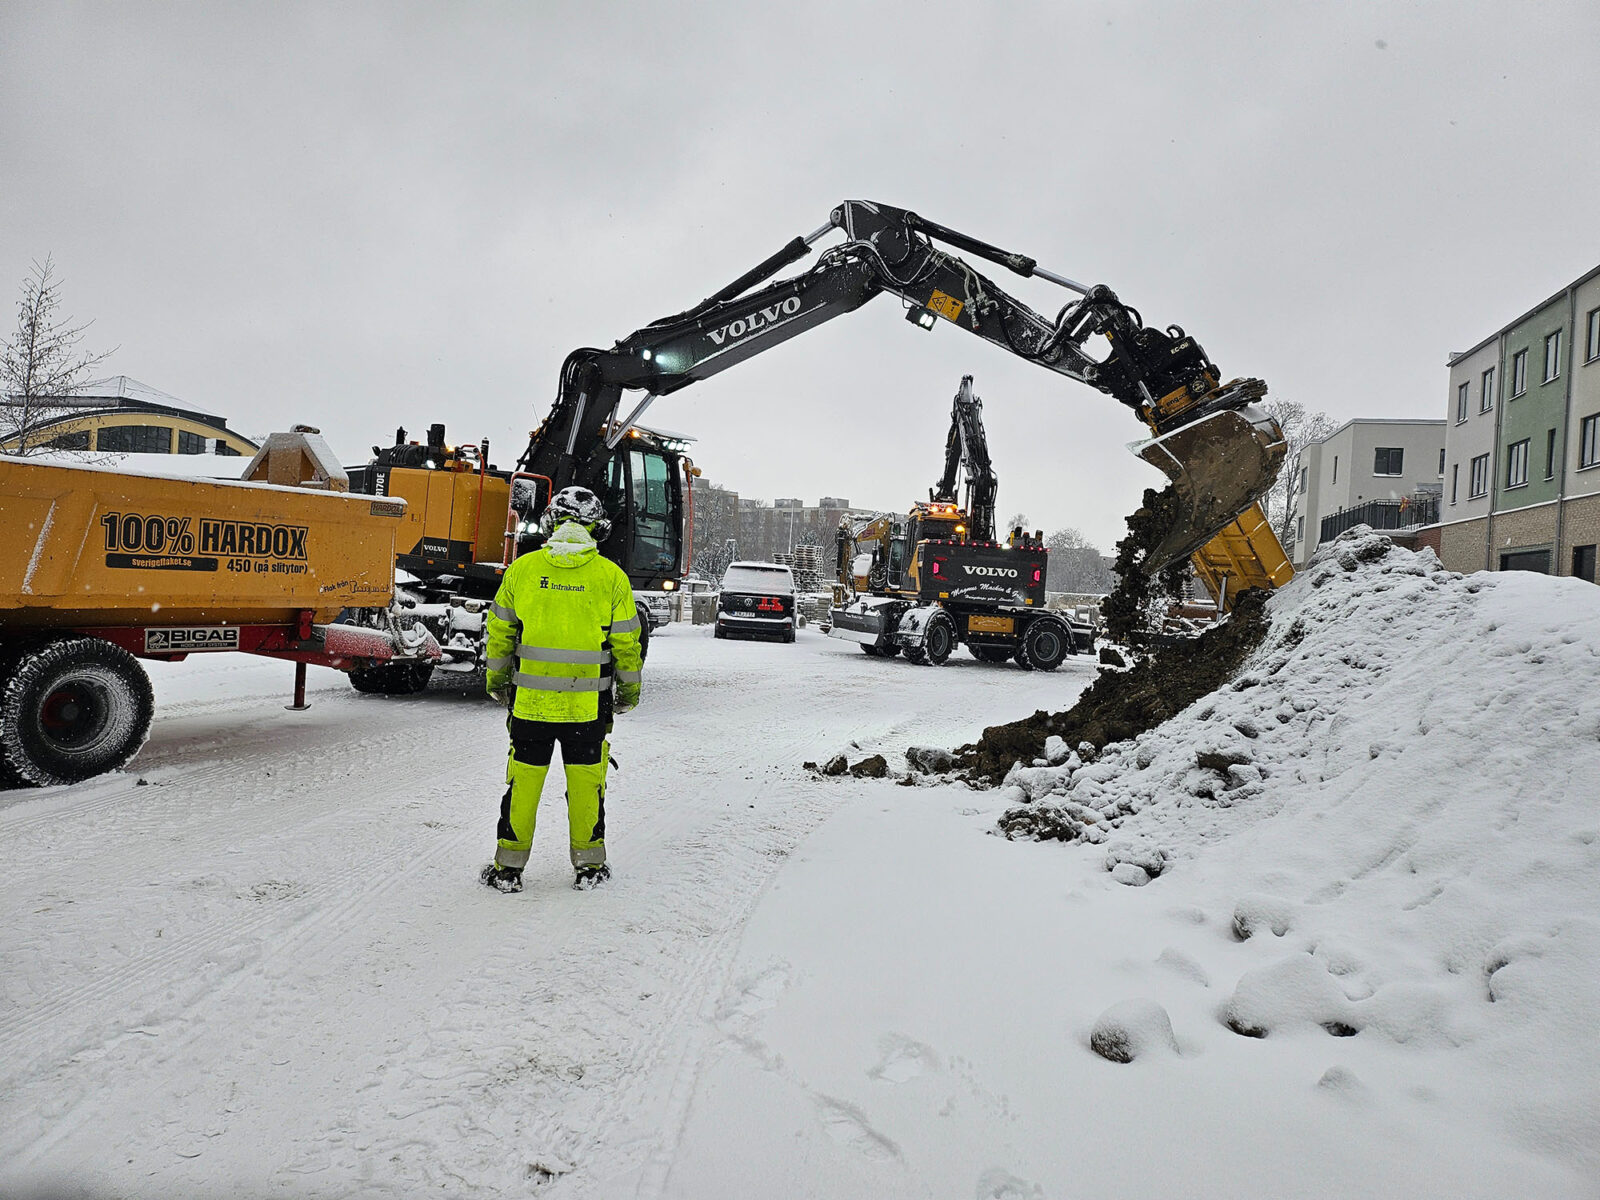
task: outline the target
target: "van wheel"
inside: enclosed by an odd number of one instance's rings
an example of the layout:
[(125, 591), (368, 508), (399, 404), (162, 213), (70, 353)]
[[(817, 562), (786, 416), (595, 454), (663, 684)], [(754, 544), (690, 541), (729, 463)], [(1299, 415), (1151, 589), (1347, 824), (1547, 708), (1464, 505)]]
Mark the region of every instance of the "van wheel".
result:
[(97, 638), (71, 637), (54, 639), (22, 651), (0, 690), (0, 759), (9, 774), (27, 785), (43, 786), (76, 782), (119, 768), (132, 759), (148, 735), (154, 704), (150, 681), (135, 657), (115, 644)]

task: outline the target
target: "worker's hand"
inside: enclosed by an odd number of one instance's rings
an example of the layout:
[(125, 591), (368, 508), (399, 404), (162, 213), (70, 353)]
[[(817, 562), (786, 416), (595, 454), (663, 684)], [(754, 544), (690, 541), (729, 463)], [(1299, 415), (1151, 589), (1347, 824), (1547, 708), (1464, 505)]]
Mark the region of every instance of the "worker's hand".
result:
[(504, 707), (510, 707), (514, 699), (514, 688), (509, 684), (505, 684), (489, 690), (489, 695), (498, 703)]
[(622, 714), (630, 711), (639, 705), (642, 685), (636, 681), (632, 683), (617, 683), (616, 688), (614, 710), (617, 714)]

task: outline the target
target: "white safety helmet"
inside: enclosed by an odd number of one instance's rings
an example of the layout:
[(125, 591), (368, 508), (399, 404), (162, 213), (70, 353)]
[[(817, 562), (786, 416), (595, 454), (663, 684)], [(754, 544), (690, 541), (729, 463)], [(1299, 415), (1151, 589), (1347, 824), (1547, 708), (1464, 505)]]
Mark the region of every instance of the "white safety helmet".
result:
[(540, 519), (540, 527), (548, 538), (560, 524), (570, 521), (575, 521), (586, 528), (599, 541), (604, 541), (610, 531), (611, 524), (601, 499), (587, 487), (571, 486), (556, 492)]

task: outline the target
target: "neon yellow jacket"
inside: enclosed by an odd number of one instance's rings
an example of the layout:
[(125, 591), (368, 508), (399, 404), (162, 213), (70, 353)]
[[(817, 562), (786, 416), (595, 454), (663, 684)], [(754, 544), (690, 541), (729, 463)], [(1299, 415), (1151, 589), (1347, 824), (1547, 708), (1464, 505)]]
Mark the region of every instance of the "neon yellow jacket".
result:
[(641, 681), (640, 624), (629, 580), (616, 564), (600, 556), (592, 534), (574, 521), (559, 527), (543, 548), (519, 557), (506, 571), (488, 615), (488, 657), (486, 687), (491, 693), (514, 682), (517, 690), (513, 712), (519, 719), (582, 723), (599, 717), (599, 694), (618, 684), (637, 684)]

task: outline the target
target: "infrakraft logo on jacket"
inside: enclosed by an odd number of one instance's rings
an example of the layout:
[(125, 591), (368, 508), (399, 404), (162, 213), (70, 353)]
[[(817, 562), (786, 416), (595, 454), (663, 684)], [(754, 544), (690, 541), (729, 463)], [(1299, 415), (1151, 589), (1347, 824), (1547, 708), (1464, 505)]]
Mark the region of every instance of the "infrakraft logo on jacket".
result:
[(582, 592), (586, 590), (585, 586), (579, 585), (571, 585), (559, 583), (553, 583), (547, 575), (540, 578), (540, 588), (550, 590), (560, 590), (572, 592)]

